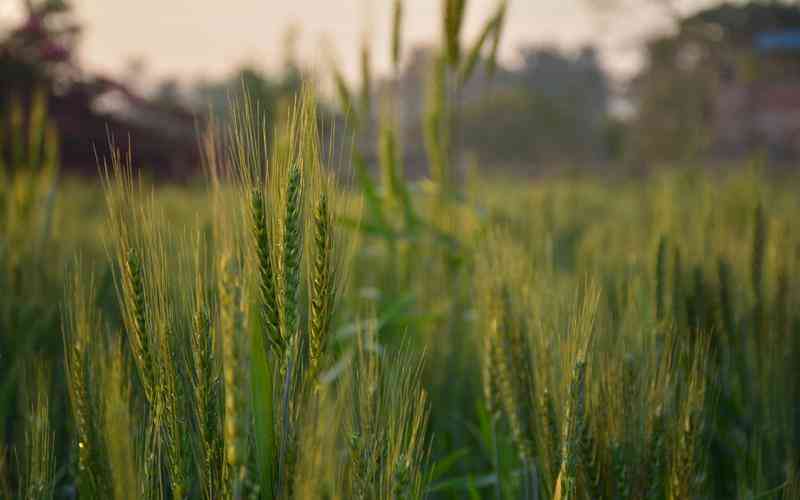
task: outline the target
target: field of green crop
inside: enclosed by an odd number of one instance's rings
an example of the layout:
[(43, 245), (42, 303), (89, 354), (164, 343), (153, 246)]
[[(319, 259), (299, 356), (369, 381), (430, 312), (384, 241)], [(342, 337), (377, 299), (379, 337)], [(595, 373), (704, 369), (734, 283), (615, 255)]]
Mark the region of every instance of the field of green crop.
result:
[[(721, 172), (687, 164), (636, 178), (567, 174), (537, 179), (504, 179), (485, 169), (456, 174), (462, 147), (452, 138), (459, 116), (453, 100), (485, 46), (495, 52), (506, 4), (491, 18), (474, 46), (461, 50), (458, 35), (464, 2), (447, 0), (442, 58), (431, 77), (424, 127), (430, 172), (418, 183), (405, 180), (401, 143), (391, 105), (379, 115), (378, 173), (369, 169), (361, 154), (370, 115), (368, 50), (360, 98), (337, 77), (341, 104), (351, 112), (356, 141), (352, 150), (332, 155), (312, 91), (305, 88), (274, 127), (267, 127), (263, 109), (246, 100), (235, 105), (223, 129), (209, 127), (201, 140), (204, 176), (188, 185), (155, 185), (141, 179), (135, 160), (122, 149), (100, 166), (100, 182), (59, 176), (57, 138), (41, 105), (14, 109), (3, 136), (0, 163), (0, 497), (17, 499), (494, 499), (800, 499), (800, 197), (800, 178), (765, 174), (756, 164)], [(401, 8), (396, 7), (393, 60), (398, 61)]]
[(754, 167), (713, 175), (688, 167), (634, 180), (566, 176), (519, 182), (473, 174), (446, 192), (434, 181), (378, 183), (363, 169), (349, 182), (326, 167), (314, 116), (313, 95), (300, 96), (289, 119), (268, 139), (257, 111), (245, 104), (232, 120), (231, 133), (207, 134), (205, 180), (190, 186), (152, 186), (140, 181), (124, 153), (108, 160), (102, 185), (66, 180), (54, 183), (55, 157), (47, 141), (20, 154), (27, 160), (3, 168), (0, 262), (0, 434), (3, 447), (0, 481), (6, 498), (495, 498), (796, 498), (800, 441), (800, 290), (794, 277), (800, 267), (798, 179), (764, 177)]

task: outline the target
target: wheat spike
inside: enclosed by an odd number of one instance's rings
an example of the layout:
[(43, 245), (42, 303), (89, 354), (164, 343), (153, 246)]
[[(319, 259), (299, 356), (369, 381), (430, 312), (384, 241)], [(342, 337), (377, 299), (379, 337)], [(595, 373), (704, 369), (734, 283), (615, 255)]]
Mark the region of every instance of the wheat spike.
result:
[(332, 249), (332, 230), (327, 198), (327, 193), (323, 191), (320, 195), (314, 213), (314, 258), (310, 290), (310, 316), (309, 343), (310, 373), (315, 375), (323, 353), (332, 313), (333, 283), (331, 255)]
[(282, 267), (283, 283), (283, 303), (282, 342), (291, 342), (297, 331), (298, 325), (298, 293), (300, 282), (302, 239), (301, 223), (302, 199), (301, 173), (297, 164), (293, 164), (289, 171), (289, 176), (286, 188), (286, 198), (283, 225)]

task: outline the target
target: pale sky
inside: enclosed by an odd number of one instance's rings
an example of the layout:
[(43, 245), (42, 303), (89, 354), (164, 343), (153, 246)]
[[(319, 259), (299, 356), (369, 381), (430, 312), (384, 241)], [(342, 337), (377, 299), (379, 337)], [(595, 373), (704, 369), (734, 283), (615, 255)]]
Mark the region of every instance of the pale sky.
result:
[[(366, 29), (373, 40), (376, 71), (386, 71), (388, 64), (391, 0), (136, 0), (72, 0), (76, 13), (86, 28), (80, 49), (81, 60), (91, 69), (117, 74), (123, 72), (132, 58), (144, 60), (146, 69), (143, 76), (148, 82), (174, 75), (185, 81), (202, 76), (218, 77), (226, 74), (241, 63), (252, 62), (269, 69), (280, 68), (286, 30), (292, 25), (299, 27), (298, 52), (301, 59), (324, 70), (328, 52), (333, 51), (349, 75), (357, 74), (359, 41)], [(641, 41), (654, 31), (668, 29), (669, 19), (656, 0), (510, 0), (510, 10), (500, 57), (511, 63), (517, 48), (526, 43), (548, 44), (573, 49), (587, 42), (599, 44), (604, 61), (611, 70), (619, 74), (629, 73), (638, 63), (637, 52)], [(439, 26), (440, 0), (405, 0), (405, 47), (435, 39)], [(469, 0), (468, 5), (465, 40), (470, 40), (496, 4), (496, 0)], [(0, 18), (11, 16), (20, 0), (0, 0)], [(608, 1), (626, 2), (637, 7), (621, 7), (608, 11), (596, 8), (599, 3)], [(690, 8), (707, 0), (683, 0), (679, 5)]]

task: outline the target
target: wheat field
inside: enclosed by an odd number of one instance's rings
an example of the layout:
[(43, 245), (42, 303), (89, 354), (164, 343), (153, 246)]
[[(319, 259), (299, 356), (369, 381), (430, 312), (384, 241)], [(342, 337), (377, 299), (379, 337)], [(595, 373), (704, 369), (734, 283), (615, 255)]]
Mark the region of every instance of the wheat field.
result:
[[(485, 55), (491, 73), (507, 9), (502, 1), (475, 41), (461, 41), (464, 0), (446, 0), (443, 8), (441, 55), (430, 76), (423, 128), (430, 171), (422, 181), (406, 180), (396, 105), (389, 100), (376, 115), (370, 108), (369, 47), (364, 46), (360, 94), (335, 71), (339, 103), (349, 114), (353, 144), (335, 144), (318, 113), (318, 97), (308, 84), (275, 121), (249, 98), (232, 103), (228, 121), (202, 132), (203, 175), (190, 185), (157, 185), (140, 176), (135, 156), (119, 147), (98, 165), (100, 183), (59, 177), (58, 140), (41, 102), (13, 109), (7, 123), (29, 123), (26, 131), (4, 128), (0, 170), (0, 497), (12, 499), (607, 499), (800, 499), (800, 287), (796, 278), (800, 269), (800, 184), (795, 176), (765, 173), (757, 161), (723, 173), (688, 164), (661, 169), (646, 177), (605, 179), (595, 174), (566, 174), (522, 181), (477, 170), (459, 171), (465, 151), (457, 139), (458, 93)], [(396, 1), (391, 50), (395, 66), (401, 58), (402, 2)], [(364, 160), (363, 149), (375, 114), (377, 172)]]

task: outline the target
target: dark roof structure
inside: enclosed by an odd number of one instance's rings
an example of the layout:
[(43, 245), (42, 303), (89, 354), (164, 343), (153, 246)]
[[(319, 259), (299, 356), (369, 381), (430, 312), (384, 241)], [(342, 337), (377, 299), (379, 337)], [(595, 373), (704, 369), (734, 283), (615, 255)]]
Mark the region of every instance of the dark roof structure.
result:
[(88, 74), (80, 68), (73, 54), (81, 28), (71, 20), (69, 6), (62, 2), (27, 3), (27, 17), (19, 26), (0, 36), (0, 116), (4, 116), (4, 109), (15, 100), (26, 106), (34, 92), (47, 93), (48, 115), (58, 129), (61, 145), (61, 162), (64, 170), (89, 174), (97, 173), (97, 160), (109, 156), (109, 141), (113, 139), (117, 145), (126, 148), (130, 143), (135, 164), (157, 178), (186, 178), (198, 169), (199, 155), (196, 139), (197, 117), (178, 104), (159, 103), (134, 93), (122, 83), (100, 75)]

